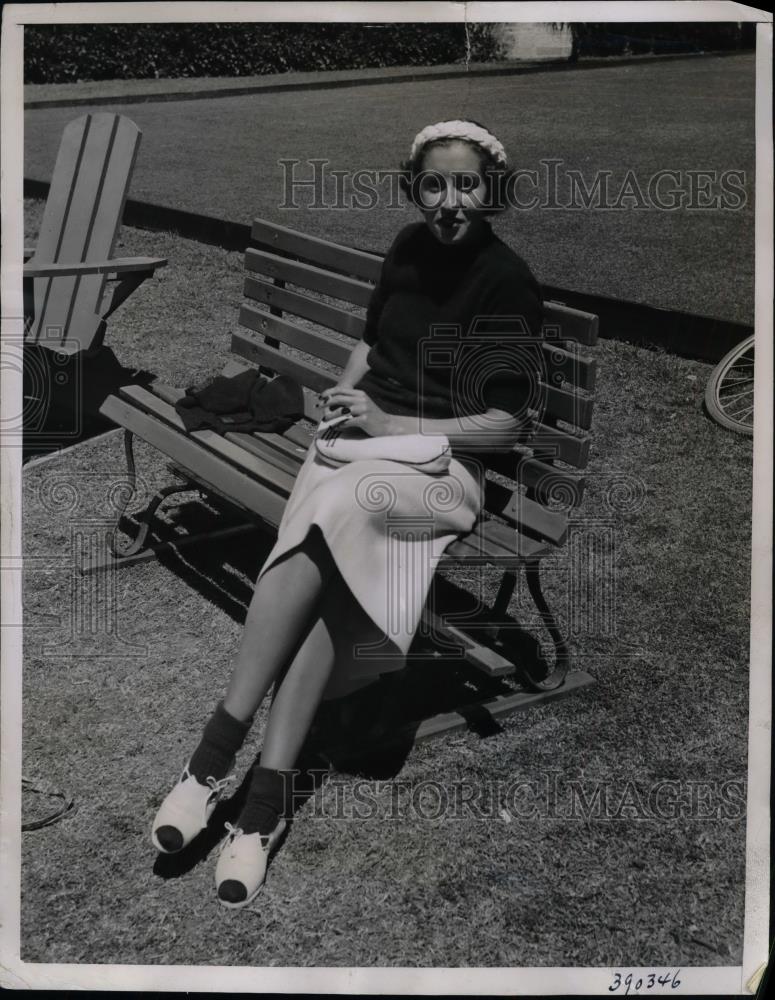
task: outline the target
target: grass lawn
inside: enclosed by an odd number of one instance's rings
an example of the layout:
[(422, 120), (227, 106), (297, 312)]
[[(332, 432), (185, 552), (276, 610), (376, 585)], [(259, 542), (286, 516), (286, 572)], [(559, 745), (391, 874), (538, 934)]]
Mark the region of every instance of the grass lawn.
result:
[[(414, 134), (427, 122), (461, 116), (483, 121), (500, 136), (518, 168), (539, 169), (541, 159), (561, 159), (560, 174), (577, 169), (590, 189), (598, 171), (609, 171), (612, 200), (631, 169), (643, 189), (657, 171), (745, 171), (748, 203), (742, 210), (626, 208), (622, 210), (538, 208), (510, 213), (498, 227), (546, 283), (750, 324), (753, 314), (754, 55), (744, 54), (509, 77), (454, 79), (168, 103), (114, 106), (138, 123), (144, 135), (132, 183), (132, 197), (244, 223), (257, 215), (333, 240), (384, 252), (400, 224), (401, 213), (387, 206), (388, 187), (380, 188), (384, 199), (371, 210), (322, 211), (309, 207), (311, 194), (301, 191), (299, 208), (286, 207), (281, 158), (301, 161), (302, 178), (310, 177), (307, 159), (326, 159), (330, 170), (388, 170), (397, 168)], [(49, 179), (63, 126), (86, 108), (28, 110), (25, 117), (25, 176)], [(567, 184), (560, 184), (558, 202), (567, 201)]]
[[(593, 673), (598, 683), (575, 696), (511, 717), (488, 739), (470, 732), (423, 745), (379, 768), (336, 772), (300, 810), (258, 901), (246, 913), (227, 913), (216, 904), (213, 887), (216, 835), (180, 861), (158, 860), (147, 835), (150, 823), (227, 680), (253, 580), (271, 541), (258, 535), (165, 557), (106, 577), (77, 577), (70, 568), (77, 554), (110, 515), (110, 491), (125, 475), (120, 437), (96, 440), (24, 473), (24, 533), (26, 554), (23, 773), (39, 784), (72, 794), (77, 808), (55, 825), (23, 834), (21, 954), (23, 961), (317, 966), (730, 965), (742, 961), (745, 827), (741, 808), (720, 809), (722, 795), (745, 795), (752, 443), (714, 425), (700, 407), (710, 366), (604, 339), (597, 348), (600, 372), (588, 493), (574, 526), (576, 542), (547, 563), (547, 592), (564, 619), (581, 614), (573, 636), (577, 665)], [(153, 371), (164, 380), (186, 386), (217, 372), (225, 360), (240, 301), (242, 257), (176, 238), (123, 228), (121, 253), (169, 256), (171, 264), (138, 291), (111, 320), (106, 340), (123, 364)], [(440, 789), (479, 788), (485, 816), (421, 813), (419, 795)], [(172, 479), (160, 455), (140, 444), (141, 508), (153, 490)], [(638, 805), (660, 781), (670, 782), (682, 808), (650, 816)], [(589, 801), (598, 788), (610, 798), (608, 815), (569, 809), (574, 781)], [(537, 805), (499, 800), (498, 784), (526, 781)], [(357, 779), (373, 808), (364, 818), (342, 818)], [(569, 604), (571, 570), (583, 559), (581, 576), (601, 589)], [(260, 745), (263, 710), (239, 761), (247, 768)], [(606, 568), (589, 539), (608, 531), (612, 564)], [(530, 625), (529, 598), (519, 590), (510, 611)], [(601, 592), (613, 600), (612, 620), (595, 622)], [(28, 204), (28, 239), (36, 235), (41, 206)], [(46, 802), (24, 795), (25, 818), (39, 815)], [(190, 521), (194, 505), (184, 501), (172, 518)], [(483, 593), (492, 598), (495, 577), (487, 576)], [(442, 672), (437, 699), (448, 694)]]

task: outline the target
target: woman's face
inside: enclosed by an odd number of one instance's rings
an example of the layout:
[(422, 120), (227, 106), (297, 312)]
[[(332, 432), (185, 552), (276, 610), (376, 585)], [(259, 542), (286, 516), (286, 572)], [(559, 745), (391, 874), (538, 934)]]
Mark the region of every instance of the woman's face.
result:
[(454, 245), (466, 242), (484, 225), (483, 209), (486, 203), (487, 189), (483, 175), (480, 155), (470, 144), (462, 141), (455, 141), (444, 145), (432, 146), (423, 157), (418, 185), (418, 204), (428, 227), (441, 244)]

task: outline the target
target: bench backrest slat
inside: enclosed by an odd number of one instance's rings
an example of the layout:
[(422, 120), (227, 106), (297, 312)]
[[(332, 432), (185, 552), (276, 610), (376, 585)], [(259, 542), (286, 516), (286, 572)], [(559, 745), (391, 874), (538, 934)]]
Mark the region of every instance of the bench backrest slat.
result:
[(302, 258), (310, 263), (320, 265), (327, 269), (335, 270), (373, 284), (379, 279), (382, 262), (382, 257), (333, 243), (311, 236), (262, 220), (257, 219), (253, 222), (251, 235), (254, 242), (265, 245), (279, 252)]
[(346, 364), (352, 349), (350, 345), (334, 341), (314, 331), (306, 329), (284, 319), (270, 314), (251, 305), (244, 304), (240, 309), (239, 322), (243, 326), (266, 337), (271, 341), (276, 341), (297, 349), (342, 368)]
[(543, 351), (547, 382), (553, 385), (559, 385), (563, 382), (569, 383), (577, 388), (590, 392), (594, 390), (596, 382), (597, 366), (597, 361), (594, 357), (567, 350), (550, 342), (543, 342)]
[[(263, 281), (249, 274), (244, 281), (244, 295), (251, 300), (313, 322), (330, 330), (342, 333), (354, 339), (360, 339), (365, 325), (365, 320), (361, 314), (345, 310), (299, 292)], [(550, 341), (543, 344), (547, 383), (554, 385), (565, 380), (578, 388), (590, 391), (594, 389), (596, 374), (596, 359), (567, 350), (558, 344)]]
[(585, 397), (569, 389), (550, 386), (541, 381), (546, 393), (546, 404), (543, 416), (561, 420), (587, 430), (591, 426), (593, 402), (592, 397)]
[(244, 284), (244, 294), (248, 299), (289, 313), (297, 317), (309, 320), (331, 330), (342, 333), (356, 340), (360, 339), (365, 325), (365, 320), (361, 314), (345, 310), (304, 294), (266, 282), (252, 275), (247, 275)]
[(294, 284), (309, 290), (344, 300), (363, 307), (367, 306), (373, 289), (371, 284), (352, 278), (332, 273), (316, 266), (286, 259), (273, 254), (249, 248), (246, 252), (246, 268), (251, 271)]
[(554, 329), (559, 330), (561, 339), (571, 340), (587, 346), (593, 346), (597, 342), (599, 330), (599, 321), (597, 315), (568, 307), (563, 304), (549, 300), (544, 300), (544, 328), (547, 335)]
[(589, 435), (579, 435), (571, 434), (559, 428), (554, 428), (538, 422), (530, 442), (533, 448), (543, 454), (547, 454), (569, 465), (579, 468), (586, 468), (591, 443)]
[[(320, 292), (360, 305), (368, 305), (368, 298), (357, 285), (377, 283), (383, 257), (309, 236), (264, 220), (255, 219), (252, 228), (252, 240), (262, 248), (258, 251), (247, 250), (245, 266), (248, 270), (291, 281), (301, 287)], [(598, 319), (596, 315), (572, 308), (558, 302), (546, 300), (544, 304), (544, 323), (548, 330), (555, 328), (561, 330), (561, 338), (592, 347), (598, 340)], [(313, 265), (322, 265), (324, 273), (336, 270), (356, 280), (355, 297), (350, 297), (347, 284), (338, 286), (342, 294), (316, 286), (321, 277), (313, 271), (310, 275), (316, 284), (304, 284), (304, 271), (296, 271), (297, 282), (283, 274), (275, 273), (278, 258), (282, 260), (282, 255)], [(249, 264), (247, 259), (257, 252), (263, 253), (266, 270), (262, 270), (262, 262), (255, 258)]]
[[(285, 374), (291, 376), (303, 386), (316, 392), (320, 392), (336, 383), (337, 374), (327, 372), (317, 364), (312, 364), (304, 360), (278, 350), (266, 343), (249, 335), (234, 331), (231, 341), (231, 352), (278, 374)], [(311, 419), (318, 420), (319, 414), (309, 413), (305, 414)]]
[[(302, 328), (248, 305), (243, 305), (240, 312), (240, 323), (252, 331), (261, 334), (270, 341), (276, 341), (342, 368), (351, 350), (345, 344), (326, 340), (316, 333)], [(305, 361), (294, 370), (292, 358), (278, 350), (272, 343), (267, 344), (249, 335), (237, 332), (232, 337), (232, 351), (279, 372), (279, 367), (271, 368), (282, 358), (289, 358), (282, 371), (287, 374), (293, 374), (303, 384), (320, 392), (320, 368)], [(593, 399), (543, 382), (546, 404), (540, 419), (559, 419), (583, 429), (591, 427)], [(560, 428), (552, 428), (556, 438), (563, 434)], [(337, 372), (331, 372), (330, 384), (334, 384)]]
[[(85, 115), (69, 123), (64, 131), (53, 174), (34, 258), (35, 263), (75, 263), (109, 260), (112, 256), (141, 136), (140, 129), (130, 120), (113, 113), (95, 113)], [(106, 280), (105, 274), (77, 277), (38, 278), (33, 280), (34, 312), (27, 336), (32, 341), (70, 353), (90, 347), (102, 321), (100, 311)]]

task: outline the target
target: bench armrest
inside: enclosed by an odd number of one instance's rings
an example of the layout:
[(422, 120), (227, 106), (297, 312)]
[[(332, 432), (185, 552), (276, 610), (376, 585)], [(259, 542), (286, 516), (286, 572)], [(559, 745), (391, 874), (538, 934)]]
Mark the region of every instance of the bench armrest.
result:
[(147, 271), (152, 273), (155, 269), (166, 265), (169, 260), (161, 258), (138, 257), (136, 258), (119, 258), (109, 261), (100, 262), (46, 263), (38, 263), (33, 260), (24, 264), (24, 277), (31, 278), (37, 278), (63, 276), (78, 276), (104, 274), (114, 274), (119, 275), (127, 273)]

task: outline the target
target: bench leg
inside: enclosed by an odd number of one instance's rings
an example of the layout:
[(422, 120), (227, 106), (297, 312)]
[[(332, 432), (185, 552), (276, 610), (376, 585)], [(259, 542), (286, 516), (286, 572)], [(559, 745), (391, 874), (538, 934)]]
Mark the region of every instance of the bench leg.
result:
[(526, 563), (525, 571), (528, 587), (543, 622), (555, 646), (555, 667), (547, 676), (539, 677), (531, 674), (529, 668), (523, 668), (524, 675), (531, 687), (538, 691), (549, 691), (559, 688), (564, 684), (570, 665), (570, 650), (559, 626), (546, 601), (541, 589), (540, 578), (540, 560), (531, 560)]
[(119, 508), (115, 524), (108, 536), (108, 546), (112, 555), (118, 559), (134, 556), (145, 548), (154, 515), (163, 501), (174, 493), (191, 490), (190, 484), (174, 484), (163, 488), (158, 492), (139, 519), (139, 529), (135, 539), (127, 544), (119, 543), (117, 536), (121, 522), (126, 513), (127, 508), (136, 491), (136, 470), (133, 449), (133, 433), (125, 429), (124, 442), (127, 465), (127, 473), (130, 487)]
[[(491, 610), (492, 619), (496, 622), (502, 621), (506, 618), (509, 605), (515, 589), (517, 581), (517, 573), (513, 571), (506, 571), (503, 575), (496, 597)], [(501, 628), (496, 625), (489, 630), (492, 638), (496, 640), (500, 638), (501, 632)]]

